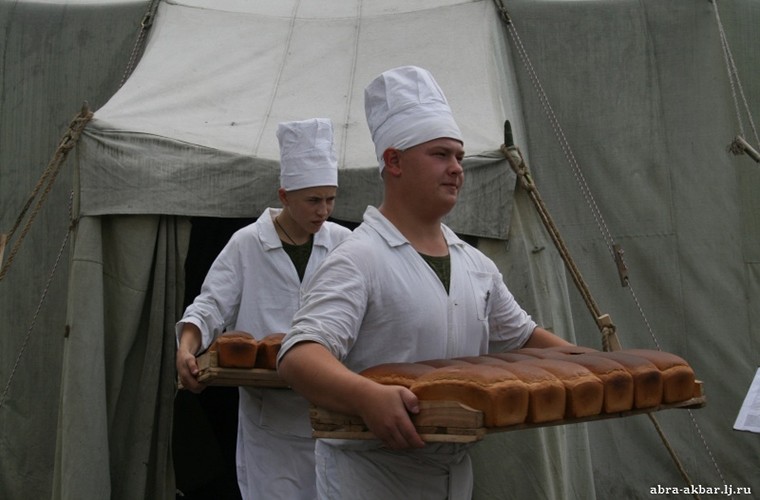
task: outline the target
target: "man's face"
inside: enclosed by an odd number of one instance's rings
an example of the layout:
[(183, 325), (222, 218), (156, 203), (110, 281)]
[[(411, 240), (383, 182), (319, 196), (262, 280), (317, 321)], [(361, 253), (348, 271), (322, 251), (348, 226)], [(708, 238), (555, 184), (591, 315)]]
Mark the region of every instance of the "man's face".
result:
[(285, 192), (284, 202), (286, 210), (288, 210), (290, 216), (301, 228), (310, 233), (313, 234), (319, 231), (324, 223), (332, 213), (336, 197), (337, 188), (333, 186), (320, 186)]
[(463, 185), (464, 177), (461, 163), (464, 156), (463, 144), (455, 139), (441, 138), (426, 142), (400, 152), (400, 162), (402, 177), (406, 177), (405, 184), (412, 194), (421, 202), (421, 206), (427, 206), (434, 209), (451, 210), (456, 203), (459, 191)]

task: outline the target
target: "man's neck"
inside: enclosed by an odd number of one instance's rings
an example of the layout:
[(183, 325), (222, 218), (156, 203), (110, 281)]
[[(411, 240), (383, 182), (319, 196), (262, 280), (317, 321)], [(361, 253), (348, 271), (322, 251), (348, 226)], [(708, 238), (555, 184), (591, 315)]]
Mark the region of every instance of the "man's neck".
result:
[(416, 217), (403, 213), (399, 213), (392, 210), (388, 210), (386, 205), (381, 205), (378, 209), (399, 231), (410, 243), (415, 250), (426, 255), (435, 256), (444, 256), (448, 254), (448, 246), (441, 226), (442, 218), (428, 218)]
[(292, 245), (301, 245), (306, 243), (311, 239), (311, 234), (302, 228), (291, 218), (284, 208), (277, 217), (274, 218), (275, 227), (279, 237), (281, 240)]

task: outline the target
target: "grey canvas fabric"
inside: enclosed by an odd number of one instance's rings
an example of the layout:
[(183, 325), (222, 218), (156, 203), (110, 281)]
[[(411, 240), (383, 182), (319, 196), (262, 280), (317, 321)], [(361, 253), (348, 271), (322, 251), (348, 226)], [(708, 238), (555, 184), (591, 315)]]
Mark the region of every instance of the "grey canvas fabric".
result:
[[(189, 216), (251, 217), (272, 203), (277, 169), (274, 127), (280, 117), (305, 118), (327, 108), (340, 131), (341, 185), (336, 217), (358, 222), (365, 205), (379, 201), (379, 183), (361, 107), (362, 85), (389, 65), (410, 63), (429, 66), (449, 98), (467, 141), (466, 187), (450, 225), (463, 234), (478, 237), (478, 246), (497, 262), (511, 290), (539, 323), (580, 344), (601, 348), (600, 336), (532, 206), (499, 153), (503, 120), (509, 118), (538, 188), (601, 309), (612, 317), (624, 347), (660, 348), (687, 358), (704, 384), (708, 405), (703, 409), (658, 411), (656, 417), (694, 484), (713, 487), (725, 483), (760, 490), (756, 461), (760, 448), (757, 436), (731, 427), (758, 364), (760, 308), (760, 167), (747, 156), (732, 156), (726, 148), (738, 133), (757, 146), (747, 115), (737, 116), (738, 89), (729, 82), (713, 3), (690, 0), (521, 0), (504, 2), (512, 24), (504, 24), (495, 2), (377, 2), (345, 15), (343, 2), (324, 9), (306, 1), (274, 23), (268, 16), (282, 13), (231, 13), (237, 2), (216, 2), (221, 9), (203, 9), (200, 1), (162, 3), (142, 61), (120, 91), (120, 84), (147, 2), (68, 5), (0, 2), (2, 84), (0, 92), (0, 231), (8, 232), (73, 115), (87, 99), (96, 115), (62, 169), (52, 192), (0, 288), (0, 391), (0, 496), (11, 498), (162, 498), (174, 495), (170, 445), (170, 416), (174, 387), (172, 326), (179, 313)], [(687, 486), (647, 416), (634, 417), (491, 435), (474, 447), (475, 498), (650, 498), (650, 488)], [(755, 0), (716, 3), (754, 123), (758, 123), (760, 4)], [(246, 33), (236, 49), (215, 56), (230, 68), (221, 84), (213, 71), (177, 81), (167, 63), (160, 72), (162, 50), (196, 51), (207, 63), (214, 45), (175, 48), (182, 18), (198, 23), (198, 31), (227, 23)], [(608, 242), (622, 245), (631, 285), (622, 288)], [(250, 88), (264, 101), (237, 108), (225, 100)], [(318, 27), (331, 31), (323, 52), (309, 41)], [(293, 60), (269, 49), (290, 40)], [(272, 74), (244, 62), (254, 59), (281, 69)], [(393, 26), (393, 42), (382, 43), (382, 27)], [(256, 30), (269, 37), (268, 46), (255, 41)], [(71, 225), (72, 231), (59, 261), (57, 256)], [(211, 115), (230, 119), (203, 123)], [(452, 28), (431, 34), (432, 25)], [(454, 64), (465, 55), (467, 68)]]

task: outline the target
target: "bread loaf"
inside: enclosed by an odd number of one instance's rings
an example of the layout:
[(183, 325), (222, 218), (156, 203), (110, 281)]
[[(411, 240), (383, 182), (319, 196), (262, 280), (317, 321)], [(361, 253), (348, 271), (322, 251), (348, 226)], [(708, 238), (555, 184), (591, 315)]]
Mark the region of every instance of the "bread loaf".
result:
[(550, 372), (539, 367), (521, 363), (506, 363), (501, 368), (512, 373), (525, 383), (529, 391), (529, 406), (526, 421), (530, 423), (539, 423), (562, 420), (565, 416), (567, 404), (567, 394), (563, 382)]
[(614, 352), (605, 352), (587, 353), (588, 356), (599, 357), (613, 360), (622, 365), (632, 376), (634, 383), (634, 408), (638, 409), (655, 407), (662, 403), (663, 384), (661, 372), (654, 364), (644, 358), (627, 353), (623, 351), (616, 351)]
[(661, 372), (663, 380), (663, 389), (662, 402), (667, 404), (681, 402), (692, 398), (694, 394), (695, 380), (695, 375), (693, 370), (689, 364), (682, 358), (674, 354), (661, 351), (641, 349), (627, 349), (622, 352), (641, 357), (646, 359), (653, 363)]
[(509, 352), (523, 356), (527, 356), (531, 358), (535, 358), (542, 359), (548, 356), (547, 355), (545, 349), (541, 348), (521, 348)]
[(519, 361), (518, 364), (527, 364), (545, 369), (556, 376), (565, 386), (566, 397), (565, 418), (570, 419), (591, 416), (600, 414), (603, 407), (604, 395), (604, 385), (601, 380), (588, 369), (580, 365), (556, 359), (546, 359), (534, 358), (534, 359)]
[(223, 333), (212, 342), (206, 352), (218, 352), (218, 340), (223, 338), (224, 339), (254, 339), (253, 335), (247, 332), (243, 331), (229, 331)]
[(275, 370), (277, 357), (285, 334), (283, 333), (273, 333), (268, 335), (267, 335), (258, 341), (258, 350), (255, 363), (256, 368), (271, 370)]
[(432, 359), (419, 361), (416, 363), (422, 364), (436, 368), (446, 367), (450, 366), (459, 365), (464, 365), (468, 364), (468, 363), (459, 359)]
[(231, 368), (253, 368), (256, 360), (258, 345), (252, 335), (246, 332), (238, 331), (231, 331), (221, 335), (213, 342), (209, 348), (210, 352), (217, 351), (217, 362), (220, 367)]
[(529, 391), (525, 383), (508, 371), (490, 365), (476, 365), (462, 361), (461, 363), (438, 368), (419, 377), (410, 387), (420, 400), (457, 401), (472, 408), (482, 411), (484, 416), (484, 427), (501, 427), (523, 423), (527, 415), (529, 403)]
[(503, 366), (510, 362), (493, 357), (484, 355), (482, 356), (468, 356), (453, 358), (452, 361), (463, 361), (467, 363), (474, 364), (483, 364), (499, 366)]
[(511, 362), (515, 362), (525, 360), (533, 359), (536, 357), (525, 354), (519, 354), (510, 350), (509, 352), (491, 353), (484, 356), (495, 358), (504, 361)]
[(614, 413), (628, 411), (633, 408), (634, 390), (633, 376), (620, 364), (612, 360), (599, 357), (588, 356), (589, 353), (600, 352), (591, 348), (573, 349), (561, 349), (547, 348), (542, 350), (541, 359), (555, 359), (578, 364), (588, 369), (601, 380), (604, 385), (604, 398), (602, 412), (607, 413)]
[(421, 376), (436, 369), (434, 367), (419, 363), (387, 363), (368, 368), (360, 372), (360, 374), (376, 382), (386, 385), (400, 385), (408, 388)]
[(562, 345), (560, 346), (554, 346), (543, 348), (545, 351), (556, 352), (573, 355), (577, 354), (581, 354), (593, 352), (599, 352), (598, 350), (590, 347), (574, 345)]
[(606, 413), (614, 413), (632, 410), (634, 403), (634, 383), (633, 376), (619, 363), (611, 359), (586, 354), (570, 355), (555, 353), (558, 358), (580, 365), (588, 369), (604, 383), (604, 399), (602, 411)]
[(533, 423), (539, 423), (559, 420), (563, 418), (565, 410), (565, 391), (563, 383), (555, 376), (547, 371), (540, 368), (507, 361), (492, 356), (478, 356), (454, 358), (478, 365), (484, 364), (507, 370), (516, 376), (525, 383), (529, 391), (529, 404), (526, 422)]

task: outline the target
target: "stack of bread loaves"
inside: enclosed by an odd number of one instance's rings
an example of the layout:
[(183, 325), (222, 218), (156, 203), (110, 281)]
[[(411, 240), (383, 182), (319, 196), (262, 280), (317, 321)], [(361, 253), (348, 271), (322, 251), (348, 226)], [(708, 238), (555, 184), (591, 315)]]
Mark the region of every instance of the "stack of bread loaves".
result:
[(688, 400), (693, 397), (696, 383), (694, 372), (688, 363), (677, 355), (661, 351), (634, 349), (612, 352), (602, 352), (589, 348), (572, 346), (537, 349), (524, 349), (503, 353), (452, 359), (378, 365), (364, 370), (361, 374), (381, 384), (408, 386), (422, 401), (455, 401), (483, 412), (485, 427), (501, 427), (524, 423), (535, 424), (647, 409)]
[[(521, 424), (539, 424), (651, 409), (690, 400), (694, 395), (696, 380), (692, 367), (680, 356), (662, 351), (635, 349), (607, 352), (579, 346), (564, 346), (547, 348), (525, 348), (508, 352), (451, 359), (426, 360), (413, 363), (391, 363), (378, 365), (362, 371), (362, 375), (382, 384), (405, 386), (414, 392), (420, 400), (457, 402), (482, 412), (485, 427), (497, 428)], [(233, 331), (220, 335), (208, 350), (216, 352), (218, 367), (275, 370), (277, 357), (284, 334), (274, 333), (257, 340), (246, 332)]]

